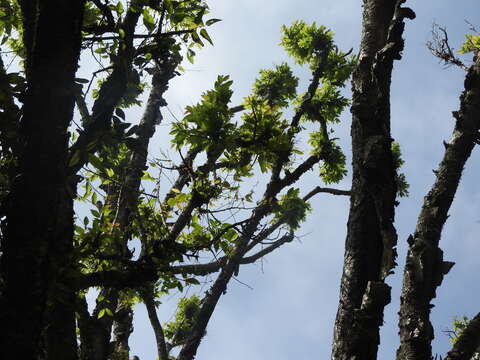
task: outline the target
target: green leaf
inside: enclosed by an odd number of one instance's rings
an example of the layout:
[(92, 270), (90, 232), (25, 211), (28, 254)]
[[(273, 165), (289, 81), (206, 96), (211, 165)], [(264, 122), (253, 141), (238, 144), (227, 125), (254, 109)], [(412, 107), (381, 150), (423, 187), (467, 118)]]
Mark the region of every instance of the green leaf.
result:
[(153, 176), (152, 177), (148, 171), (144, 170), (143, 173), (143, 175), (141, 179), (144, 180), (156, 181), (156, 180)]
[(213, 45), (213, 42), (210, 37), (208, 33), (205, 29), (201, 29), (200, 31), (200, 35), (205, 39), (212, 45)]
[(115, 12), (116, 10), (116, 12), (119, 16), (124, 12), (124, 8), (122, 2), (123, 1), (119, 1), (116, 5)]
[(214, 19), (210, 19), (206, 21), (206, 25), (209, 26), (210, 26), (218, 22), (223, 21), (220, 19), (212, 18)]
[(191, 34), (192, 40), (196, 43), (203, 47), (204, 45), (204, 44), (201, 39), (199, 35), (196, 31), (193, 31)]
[(194, 63), (194, 59), (195, 53), (192, 49), (188, 49), (187, 52), (187, 58), (189, 62), (193, 64)]
[(200, 283), (197, 279), (193, 278), (189, 278), (185, 279), (185, 282), (188, 284), (199, 285)]
[(105, 307), (104, 309), (101, 309), (98, 314), (97, 318), (100, 319), (105, 315), (106, 311)]
[(154, 17), (150, 14), (149, 10), (145, 8), (143, 11), (143, 23), (148, 30), (149, 31), (153, 31), (155, 27), (155, 22)]
[(95, 192), (94, 191), (91, 198), (91, 202), (94, 204), (98, 203), (97, 202), (97, 193)]

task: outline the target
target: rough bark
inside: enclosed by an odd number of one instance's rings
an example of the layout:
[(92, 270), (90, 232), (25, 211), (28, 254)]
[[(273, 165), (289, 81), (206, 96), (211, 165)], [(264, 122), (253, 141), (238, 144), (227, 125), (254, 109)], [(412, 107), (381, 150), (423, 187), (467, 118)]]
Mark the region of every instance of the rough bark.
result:
[[(15, 176), (15, 162), (18, 155), (18, 139), (16, 135), (18, 131), (18, 127), (20, 118), (20, 109), (15, 103), (15, 97), (14, 90), (10, 82), (9, 75), (4, 66), (2, 57), (0, 54), (0, 115), (2, 119), (0, 123), (0, 214), (0, 220), (6, 216), (6, 200)], [(4, 233), (4, 226), (3, 221), (0, 221), (0, 243)]]
[(119, 304), (115, 316), (114, 328), (113, 329), (114, 338), (112, 346), (112, 353), (111, 360), (126, 360), (130, 359), (130, 355), (129, 338), (133, 330), (133, 310), (129, 305)]
[(426, 197), (417, 222), (415, 233), (409, 237), (408, 242), (409, 246), (404, 273), (399, 322), (400, 334), (400, 346), (397, 352), (397, 359), (420, 360), (431, 360), (431, 342), (435, 336), (429, 317), (432, 306), (431, 301), (436, 297), (436, 288), (441, 285), (444, 276), (454, 264), (443, 260), (443, 253), (439, 246), (442, 229), (448, 217), (448, 213), (458, 187), (464, 166), (478, 140), (480, 124), (480, 58), (476, 57), (474, 65), (469, 68), (465, 81), (465, 88), (460, 98), (460, 111), (453, 112), (456, 122), (450, 142), (445, 144), (446, 149), (442, 160), (436, 173), (436, 180)]
[(99, 319), (95, 316), (91, 316), (88, 311), (88, 306), (85, 298), (79, 298), (77, 302), (77, 307), (78, 319), (77, 321), (80, 332), (80, 347), (79, 356), (80, 360), (94, 360), (107, 359), (109, 352), (108, 342), (105, 346), (105, 339), (110, 339), (110, 334), (106, 332), (105, 326), (99, 323)]
[(473, 358), (474, 354), (478, 352), (480, 345), (480, 312), (470, 321), (459, 337), (456, 341), (453, 347), (444, 360), (470, 360)]
[(68, 127), (72, 118), (74, 105), (73, 84), (80, 51), (81, 27), (84, 1), (38, 0), (21, 2), (25, 29), (24, 41), (27, 52), (26, 66), (27, 88), (19, 132), (19, 148), (17, 174), (8, 199), (6, 235), (2, 242), (1, 268), (5, 283), (6, 306), (2, 310), (2, 332), (0, 336), (0, 358), (8, 358), (13, 348), (18, 359), (76, 359), (75, 319), (74, 315), (75, 297), (74, 287), (66, 282), (66, 278), (73, 270), (71, 261), (73, 232), (73, 196), (67, 171)]
[(379, 341), (379, 329), (383, 322), (383, 309), (390, 301), (390, 288), (384, 281), (395, 265), (397, 236), (393, 224), (397, 190), (395, 168), (391, 150), (392, 138), (390, 132), (390, 105), (389, 101), (391, 77), (394, 59), (400, 59), (404, 43), (402, 38), (405, 17), (413, 19), (415, 15), (412, 10), (400, 6), (406, 1), (364, 0), (364, 9), (361, 47), (357, 65), (353, 75), (352, 84), (353, 100), (351, 109), (352, 115), (352, 124), (351, 128), (353, 159), (353, 175), (349, 216), (339, 303), (334, 332), (332, 359), (338, 360), (359, 359), (376, 359)]

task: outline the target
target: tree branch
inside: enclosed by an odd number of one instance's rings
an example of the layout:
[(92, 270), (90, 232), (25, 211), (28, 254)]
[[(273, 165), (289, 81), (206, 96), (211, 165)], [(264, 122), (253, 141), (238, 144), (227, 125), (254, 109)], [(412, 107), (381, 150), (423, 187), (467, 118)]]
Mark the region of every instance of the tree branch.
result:
[[(289, 131), (292, 136), (298, 131), (298, 125), (302, 117), (305, 113), (307, 109), (311, 104), (311, 102), (317, 90), (319, 85), (320, 79), (324, 72), (327, 64), (326, 58), (328, 54), (326, 51), (323, 51), (322, 56), (314, 72), (306, 93), (303, 98), (302, 102), (300, 106), (294, 115), (291, 121)], [(277, 162), (273, 168), (271, 177), (272, 181), (276, 181), (279, 179), (280, 173), (284, 165), (287, 163), (290, 156), (293, 148), (293, 144), (291, 144), (290, 149), (279, 154)]]
[(480, 346), (480, 313), (478, 313), (468, 324), (456, 341), (452, 348), (448, 353), (445, 360), (471, 360), (473, 356), (478, 350)]
[[(159, 34), (134, 34), (131, 36), (135, 39), (161, 38), (172, 36), (181, 35), (191, 33), (195, 30), (187, 29), (189, 30), (184, 30), (172, 31)], [(82, 40), (87, 41), (99, 41), (116, 40), (120, 40), (123, 38), (119, 36), (93, 36), (91, 37), (86, 37)]]
[(252, 263), (254, 262), (261, 258), (277, 249), (286, 243), (293, 241), (294, 237), (293, 231), (289, 233), (283, 236), (279, 239), (275, 241), (270, 245), (250, 256), (242, 258), (241, 262), (239, 263), (244, 264)]
[(427, 42), (426, 45), (427, 47), (434, 56), (438, 58), (446, 65), (454, 65), (459, 67), (466, 71), (469, 69), (455, 54), (449, 43), (448, 34), (445, 28), (433, 23), (432, 36), (432, 40)]
[(91, 121), (84, 125), (84, 130), (80, 134), (75, 144), (71, 147), (69, 160), (70, 170), (71, 174), (76, 174), (88, 161), (87, 155), (94, 152), (100, 148), (102, 143), (102, 138), (109, 129), (110, 122), (115, 108), (124, 96), (132, 69), (132, 63), (134, 54), (133, 41), (133, 36), (141, 11), (135, 11), (130, 7), (127, 11), (125, 18), (121, 26), (125, 33), (124, 41), (118, 50), (117, 59), (114, 63), (112, 72), (100, 88), (99, 95), (94, 104), (92, 110)]
[(146, 307), (149, 319), (153, 329), (156, 341), (158, 358), (160, 360), (168, 360), (169, 358), (164, 334), (163, 329), (160, 322), (156, 312), (156, 308), (154, 300), (153, 291), (152, 287), (148, 285), (148, 288), (144, 289), (141, 293), (142, 299)]
[(305, 202), (314, 196), (319, 193), (326, 193), (334, 195), (345, 196), (350, 196), (352, 191), (348, 190), (343, 190), (331, 188), (324, 188), (318, 186), (302, 198)]

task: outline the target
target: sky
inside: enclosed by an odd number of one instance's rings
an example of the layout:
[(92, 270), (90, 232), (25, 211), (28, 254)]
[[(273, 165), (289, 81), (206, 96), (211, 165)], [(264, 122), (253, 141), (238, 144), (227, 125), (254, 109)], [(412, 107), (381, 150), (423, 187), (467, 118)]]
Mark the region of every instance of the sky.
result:
[[(243, 266), (237, 281), (231, 280), (226, 295), (222, 296), (198, 351), (197, 360), (327, 359), (330, 355), (334, 320), (337, 308), (349, 203), (347, 198), (319, 194), (312, 203), (313, 210), (299, 232), (300, 240), (286, 245), (260, 263)], [(417, 20), (407, 21), (405, 36), (406, 42), (402, 60), (395, 63), (391, 96), (393, 137), (400, 142), (405, 162), (403, 170), (410, 185), (410, 197), (400, 200), (395, 223), (399, 237), (399, 265), (388, 281), (393, 288), (391, 304), (387, 306), (378, 359), (393, 359), (398, 345), (397, 327), (402, 268), (406, 253), (406, 238), (413, 232), (422, 201), (434, 180), (432, 169), (436, 168), (443, 153), (442, 141), (449, 139), (454, 123), (451, 112), (458, 109), (458, 98), (463, 87), (464, 72), (457, 68), (445, 68), (430, 54), (425, 45), (430, 38), (433, 22), (447, 28), (452, 46), (458, 48), (468, 27), (464, 20), (480, 25), (479, 0), (410, 0), (407, 5), (417, 13)], [(327, 26), (335, 32), (335, 40), (341, 49), (358, 51), (361, 28), (361, 1), (263, 0), (210, 0), (211, 17), (223, 19), (208, 30), (216, 46), (208, 46), (199, 52), (194, 65), (185, 64), (186, 72), (172, 81), (167, 97), (169, 111), (163, 111), (166, 124), (174, 116), (182, 116), (183, 108), (197, 102), (201, 93), (211, 87), (218, 74), (229, 74), (234, 81), (234, 104), (247, 95), (259, 70), (289, 60), (279, 44), (281, 25), (300, 19)], [(458, 263), (445, 278), (437, 293), (431, 317), (435, 328), (434, 352), (444, 354), (450, 347), (448, 336), (441, 331), (450, 328), (454, 316), (477, 314), (480, 285), (477, 280), (480, 221), (480, 193), (476, 191), (480, 172), (479, 152), (475, 150), (465, 170), (464, 176), (443, 232), (441, 243), (446, 259)], [(143, 304), (136, 307), (135, 330), (130, 340), (131, 354), (139, 356), (141, 360), (156, 359), (154, 338)], [(346, 111), (336, 131), (350, 163), (350, 113)], [(176, 306), (176, 297), (165, 298), (157, 311), (163, 322), (171, 319)], [(165, 144), (168, 127), (160, 126), (151, 151)], [(302, 188), (309, 189), (322, 184), (314, 172), (302, 184)], [(295, 67), (295, 72), (301, 78), (300, 89), (305, 89), (310, 77), (305, 71)], [(337, 188), (350, 189), (349, 176)]]

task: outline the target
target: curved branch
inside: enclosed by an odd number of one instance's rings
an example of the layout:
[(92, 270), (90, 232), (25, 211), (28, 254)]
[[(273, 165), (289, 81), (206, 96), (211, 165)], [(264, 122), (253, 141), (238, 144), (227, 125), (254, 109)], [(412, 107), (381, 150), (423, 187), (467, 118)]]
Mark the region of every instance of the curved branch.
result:
[(146, 307), (149, 319), (153, 329), (156, 341), (158, 358), (160, 360), (167, 360), (169, 359), (167, 347), (164, 334), (163, 329), (156, 312), (156, 308), (153, 294), (153, 290), (150, 285), (150, 287), (141, 292), (141, 296), (144, 303)]

